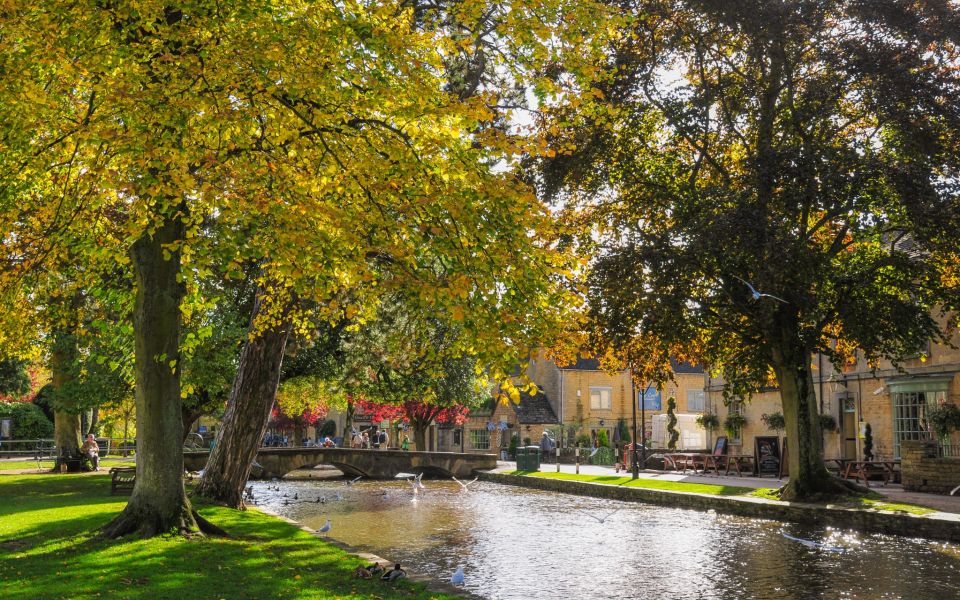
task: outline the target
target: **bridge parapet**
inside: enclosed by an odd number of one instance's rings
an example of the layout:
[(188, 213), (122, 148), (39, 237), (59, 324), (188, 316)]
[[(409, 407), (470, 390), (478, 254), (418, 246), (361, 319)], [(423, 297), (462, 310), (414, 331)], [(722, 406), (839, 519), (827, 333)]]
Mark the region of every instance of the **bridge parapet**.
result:
[[(292, 448), (261, 448), (257, 455), (257, 461), (263, 468), (262, 477), (281, 477), (292, 470), (324, 464), (332, 465), (348, 475), (379, 479), (394, 478), (399, 472), (424, 473), (429, 475), (467, 477), (477, 470), (490, 470), (496, 467), (497, 455), (474, 453), (424, 452), (394, 450), (305, 447)], [(189, 470), (199, 470), (205, 466), (209, 452), (184, 452), (184, 465)]]

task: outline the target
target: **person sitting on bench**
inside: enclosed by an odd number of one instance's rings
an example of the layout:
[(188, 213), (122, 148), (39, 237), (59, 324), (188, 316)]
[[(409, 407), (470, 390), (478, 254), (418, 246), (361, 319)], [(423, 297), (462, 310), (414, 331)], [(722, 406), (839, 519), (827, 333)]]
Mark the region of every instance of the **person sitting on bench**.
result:
[(89, 460), (94, 471), (99, 471), (99, 447), (95, 439), (93, 434), (88, 434), (86, 439), (81, 448), (81, 454)]

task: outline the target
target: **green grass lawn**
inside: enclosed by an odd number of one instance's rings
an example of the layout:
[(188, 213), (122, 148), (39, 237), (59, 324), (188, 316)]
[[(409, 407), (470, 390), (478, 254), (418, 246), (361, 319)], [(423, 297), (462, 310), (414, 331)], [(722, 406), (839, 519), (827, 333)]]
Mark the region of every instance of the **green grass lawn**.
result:
[[(509, 474), (590, 482), (594, 483), (672, 491), (697, 493), (724, 496), (750, 496), (779, 501), (778, 490), (773, 488), (754, 488), (668, 481), (642, 478), (634, 480), (630, 476), (594, 475), (581, 475), (565, 473), (515, 471)], [(890, 502), (883, 496), (872, 491), (869, 495), (862, 497), (851, 496), (838, 502), (828, 503), (824, 506), (837, 506), (851, 508), (909, 513), (919, 515), (929, 514), (937, 511), (923, 506)]]
[(0, 597), (9, 600), (76, 598), (185, 599), (336, 598), (450, 598), (427, 592), (412, 582), (387, 583), (353, 578), (353, 571), (360, 560), (286, 522), (254, 510), (242, 512), (209, 505), (197, 507), (203, 516), (226, 530), (232, 537), (187, 539), (167, 536), (116, 541), (97, 538), (97, 531), (123, 508), (126, 498), (109, 496), (109, 476), (33, 475), (0, 475), (0, 588)]
[(525, 475), (548, 478), (581, 481), (603, 484), (671, 491), (675, 491), (727, 496), (743, 495), (753, 491), (753, 488), (707, 484), (676, 482), (641, 478), (634, 481), (630, 475), (622, 476), (598, 475), (582, 475), (566, 473), (515, 471), (511, 474)]

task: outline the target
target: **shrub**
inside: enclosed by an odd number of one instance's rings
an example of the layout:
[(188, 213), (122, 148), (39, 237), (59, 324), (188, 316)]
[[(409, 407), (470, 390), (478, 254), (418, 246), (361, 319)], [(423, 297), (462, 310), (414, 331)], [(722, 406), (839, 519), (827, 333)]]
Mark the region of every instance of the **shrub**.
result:
[(44, 414), (40, 407), (30, 403), (12, 402), (1, 402), (0, 407), (0, 417), (13, 419), (11, 436), (15, 439), (28, 439), (47, 438), (52, 436), (54, 431), (54, 425)]
[(864, 459), (868, 461), (873, 460), (873, 446), (872, 427), (868, 422), (865, 426), (864, 435), (863, 451)]
[(667, 405), (667, 421), (668, 443), (668, 449), (672, 450), (676, 450), (677, 443), (679, 439), (679, 431), (677, 431), (676, 427), (678, 420), (675, 413), (677, 404), (675, 398), (671, 396), (668, 400)]
[(318, 433), (322, 437), (328, 436), (333, 437), (336, 432), (336, 422), (331, 419), (327, 419), (320, 425)]
[(591, 447), (592, 443), (591, 438), (588, 434), (581, 433), (576, 436), (576, 445), (580, 447), (586, 448), (587, 447)]
[(516, 457), (517, 448), (518, 446), (519, 434), (513, 433), (515, 434), (511, 434), (510, 439), (509, 446), (508, 450), (511, 457)]
[(956, 404), (948, 403), (939, 406), (932, 410), (928, 411), (926, 416), (936, 435), (941, 438), (946, 437), (952, 431), (960, 430), (960, 409)]
[(777, 432), (781, 431), (785, 429), (785, 419), (782, 413), (777, 412), (770, 414), (762, 414), (761, 419), (766, 425), (768, 428)]
[(615, 460), (613, 448), (605, 447), (599, 447), (594, 455), (589, 460), (590, 464), (601, 465), (612, 465)]
[(630, 430), (625, 419), (620, 417), (617, 424), (620, 436), (620, 440), (622, 444), (629, 444), (632, 438)]
[(597, 443), (598, 447), (610, 447), (609, 438), (606, 429), (602, 429), (598, 431), (597, 438)]

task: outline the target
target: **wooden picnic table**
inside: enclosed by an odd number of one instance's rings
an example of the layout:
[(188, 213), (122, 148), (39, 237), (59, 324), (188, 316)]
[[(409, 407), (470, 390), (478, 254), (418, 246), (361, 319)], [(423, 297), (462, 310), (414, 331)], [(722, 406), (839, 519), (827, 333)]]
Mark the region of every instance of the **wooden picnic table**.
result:
[(842, 478), (848, 480), (852, 477), (857, 481), (863, 480), (864, 484), (869, 488), (869, 477), (878, 474), (882, 476), (884, 487), (891, 479), (895, 480), (897, 472), (896, 467), (901, 461), (893, 460), (848, 461), (843, 472)]
[(755, 457), (753, 454), (727, 454), (716, 458), (723, 464), (725, 471), (724, 475), (729, 475), (732, 468), (738, 476), (743, 476), (743, 471), (742, 467), (746, 466), (749, 470), (750, 475), (756, 472)]

